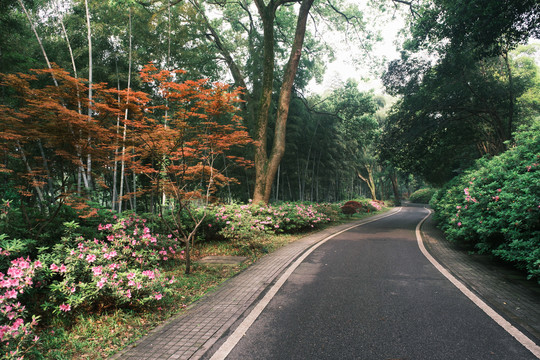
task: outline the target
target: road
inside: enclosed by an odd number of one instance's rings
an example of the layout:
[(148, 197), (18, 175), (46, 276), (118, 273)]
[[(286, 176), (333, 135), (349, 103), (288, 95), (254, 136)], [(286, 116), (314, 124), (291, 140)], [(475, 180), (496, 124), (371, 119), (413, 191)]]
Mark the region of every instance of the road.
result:
[(327, 241), (312, 252), (294, 271), (229, 354), (227, 359), (271, 359), (290, 360), (294, 359), (427, 360), (503, 359), (516, 360), (537, 358), (480, 309), (439, 272), (420, 251), (415, 237), (415, 227), (426, 214), (426, 209), (409, 207), (392, 216), (351, 229)]

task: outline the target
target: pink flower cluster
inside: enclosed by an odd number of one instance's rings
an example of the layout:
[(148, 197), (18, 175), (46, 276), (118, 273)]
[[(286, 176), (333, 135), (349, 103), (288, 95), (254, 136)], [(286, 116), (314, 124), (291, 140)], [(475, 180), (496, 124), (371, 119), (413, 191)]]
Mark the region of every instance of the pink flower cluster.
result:
[(156, 290), (176, 281), (165, 277), (158, 270), (159, 262), (172, 259), (177, 251), (178, 241), (170, 236), (154, 236), (145, 224), (145, 220), (135, 218), (119, 219), (118, 224), (99, 225), (98, 229), (107, 232), (104, 240), (84, 240), (78, 243), (77, 247), (69, 250), (64, 264), (51, 264), (50, 270), (61, 275), (60, 280), (56, 279), (54, 288), (60, 292), (58, 298), (63, 298), (64, 302), (57, 308), (61, 312), (68, 312), (79, 305), (93, 301), (100, 301), (100, 297), (104, 295), (121, 303), (136, 301), (140, 303), (151, 300), (159, 300), (162, 296), (161, 292)]
[(374, 207), (377, 211), (379, 211), (383, 208), (382, 207), (381, 203), (377, 201), (371, 200), (370, 203), (370, 205)]
[[(29, 258), (24, 259), (23, 257), (11, 261), (11, 265), (5, 274), (0, 272), (0, 344), (7, 346), (21, 342), (32, 335), (32, 330), (37, 324), (37, 318), (33, 317), (31, 322), (25, 322), (24, 317), (26, 307), (19, 302), (18, 297), (24, 293), (26, 289), (33, 285), (33, 278), (35, 270), (42, 267), (41, 261), (31, 262)], [(19, 350), (16, 345), (12, 355), (16, 356)], [(37, 341), (38, 337), (34, 337), (32, 341)]]

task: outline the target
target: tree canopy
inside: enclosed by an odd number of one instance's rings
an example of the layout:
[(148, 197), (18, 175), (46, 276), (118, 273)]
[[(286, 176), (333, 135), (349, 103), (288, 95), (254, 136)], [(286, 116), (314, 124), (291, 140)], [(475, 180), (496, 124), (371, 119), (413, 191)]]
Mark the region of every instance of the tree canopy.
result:
[[(531, 37), (539, 35), (539, 5), (533, 1), (501, 2), (483, 0), (467, 2), (436, 1), (422, 6), (414, 11), (416, 16), (411, 23), (411, 36), (400, 59), (390, 62), (382, 80), (388, 92), (401, 98), (390, 114), (383, 138), (382, 157), (390, 160), (397, 167), (405, 171), (419, 174), (432, 183), (442, 184), (470, 166), (479, 157), (486, 155), (495, 155), (505, 151), (518, 126), (527, 122), (539, 114), (531, 105), (530, 97), (537, 86), (537, 65), (530, 59), (510, 51)], [(426, 51), (431, 52), (431, 56), (426, 56)]]

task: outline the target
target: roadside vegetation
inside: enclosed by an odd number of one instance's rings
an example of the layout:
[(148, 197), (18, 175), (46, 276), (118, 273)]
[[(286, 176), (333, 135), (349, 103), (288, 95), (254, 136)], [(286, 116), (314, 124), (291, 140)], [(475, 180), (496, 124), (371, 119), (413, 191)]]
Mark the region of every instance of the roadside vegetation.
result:
[[(0, 356), (4, 359), (32, 358), (41, 359), (102, 358), (184, 307), (261, 256), (308, 232), (384, 210), (381, 199), (389, 205), (412, 193), (411, 200), (425, 203), (431, 198), (440, 224), (450, 240), (510, 262), (540, 280), (538, 136), (540, 112), (539, 44), (526, 44), (532, 38), (540, 38), (540, 10), (536, 0), (502, 2), (493, 0), (374, 1), (364, 8), (352, 1), (297, 0), (293, 1), (101, 1), (0, 0), (0, 167)], [(336, 79), (322, 94), (310, 94), (309, 84), (323, 79), (325, 68), (337, 52), (323, 34), (331, 33), (346, 42), (349, 61), (382, 70), (371, 52), (381, 30), (398, 11), (408, 19), (399, 59), (388, 62), (382, 80), (387, 94), (363, 91), (358, 79)], [(217, 268), (201, 266), (196, 260), (211, 254), (248, 256), (245, 266)]]
[(410, 195), (409, 200), (410, 202), (415, 203), (428, 204), (435, 193), (437, 189), (429, 188), (425, 188), (417, 190)]
[[(125, 213), (121, 216), (109, 214), (83, 227), (75, 221), (63, 222), (62, 227), (63, 235), (56, 241), (49, 239), (50, 246), (38, 246), (34, 240), (11, 238), (4, 233), (0, 238), (2, 295), (0, 336), (3, 358), (55, 359), (90, 358), (105, 358), (142, 335), (171, 316), (179, 313), (210, 290), (266, 254), (310, 232), (353, 219), (358, 219), (384, 210), (382, 201), (357, 200), (358, 211), (351, 212), (342, 204), (284, 203), (268, 205), (209, 205), (197, 236), (193, 239), (191, 272), (187, 275), (184, 243), (166, 231), (165, 220), (155, 217)], [(0, 223), (4, 232), (15, 232), (21, 214), (20, 209), (9, 201), (3, 201)], [(196, 262), (206, 255), (230, 255), (244, 256), (249, 259), (240, 266), (205, 266)], [(195, 227), (186, 220), (186, 227)], [(200, 207), (192, 211), (205, 211)]]
[(540, 120), (536, 120), (532, 126), (517, 133), (515, 139), (515, 143), (510, 146), (509, 150), (496, 157), (479, 159), (474, 166), (445, 185), (432, 199), (431, 205), (435, 211), (435, 216), (449, 241), (464, 245), (481, 253), (489, 254), (508, 262), (527, 273), (529, 278), (540, 279)]

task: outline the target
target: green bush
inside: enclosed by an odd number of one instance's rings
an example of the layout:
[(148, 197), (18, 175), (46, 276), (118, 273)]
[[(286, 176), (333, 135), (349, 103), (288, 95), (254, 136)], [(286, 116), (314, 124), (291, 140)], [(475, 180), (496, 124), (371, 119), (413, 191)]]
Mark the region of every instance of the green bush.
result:
[(490, 159), (480, 159), (473, 168), (451, 181), (434, 196), (430, 204), (436, 211), (435, 216), (449, 240), (470, 246), (482, 253), (488, 253), (511, 263), (528, 273), (529, 278), (540, 278), (540, 173), (539, 169), (540, 157), (540, 119), (529, 129), (516, 133), (514, 146), (504, 153)]
[(425, 204), (429, 203), (431, 199), (436, 192), (436, 189), (430, 188), (423, 188), (425, 189), (420, 189), (411, 194), (409, 198), (409, 201), (413, 203), (420, 203)]

